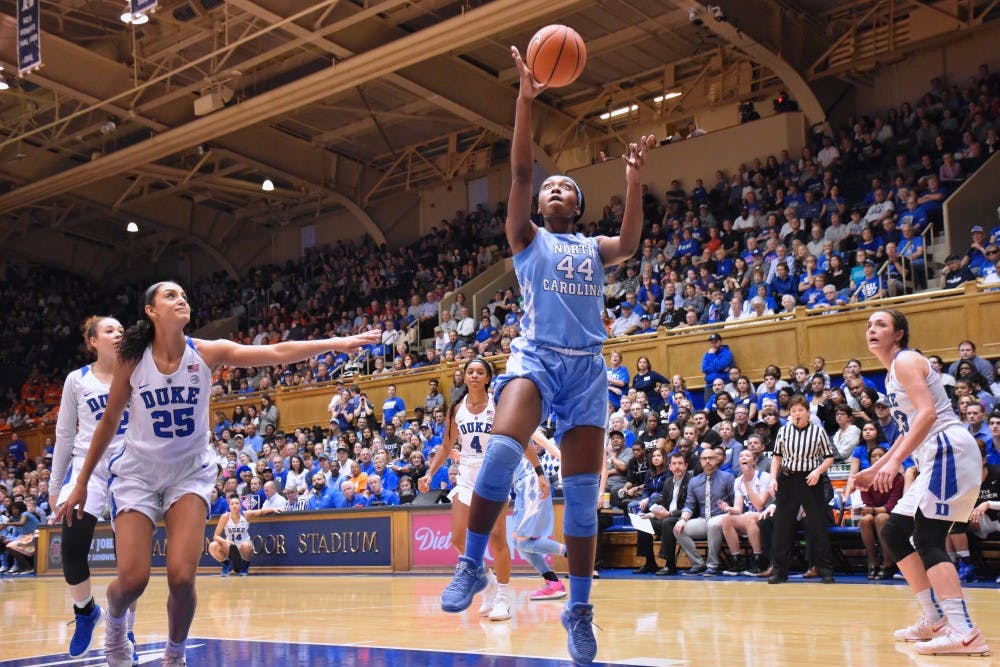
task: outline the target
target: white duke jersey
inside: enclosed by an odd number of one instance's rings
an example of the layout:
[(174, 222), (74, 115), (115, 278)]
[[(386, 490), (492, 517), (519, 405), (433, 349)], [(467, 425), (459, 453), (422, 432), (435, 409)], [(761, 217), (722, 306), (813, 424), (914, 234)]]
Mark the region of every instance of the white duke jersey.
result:
[[(106, 408), (110, 387), (100, 381), (92, 371), (91, 366), (87, 365), (68, 374), (64, 383), (60, 409), (56, 427), (56, 443), (54, 453), (50, 489), (51, 494), (58, 496), (62, 485), (68, 481), (71, 471), (71, 461), (81, 461), (86, 458), (97, 424), (103, 416)], [(127, 408), (104, 456), (105, 462), (121, 448), (129, 421), (129, 412)]]
[[(928, 362), (928, 371), (925, 380), (932, 399), (936, 417), (925, 441), (929, 441), (942, 431), (951, 426), (962, 426), (945, 391), (940, 375), (930, 367)], [(893, 418), (896, 422), (901, 433), (908, 433), (910, 422), (915, 418), (916, 410), (895, 375), (894, 370), (895, 361), (902, 352), (909, 352), (918, 353), (908, 350), (900, 350), (890, 365), (886, 380), (886, 392), (889, 399)]]
[(241, 543), (250, 539), (249, 532), (249, 522), (241, 511), (238, 521), (233, 521), (231, 514), (227, 515), (228, 519), (227, 523), (224, 529), (225, 539), (231, 543)]
[(209, 445), (209, 404), (211, 381), (211, 370), (198, 352), (192, 339), (186, 338), (184, 353), (176, 371), (171, 375), (162, 374), (155, 364), (150, 346), (146, 348), (130, 379), (132, 390), (130, 423), (125, 438), (126, 450), (147, 460), (176, 461), (206, 450)]
[(456, 411), (455, 418), (456, 426), (458, 431), (457, 440), (461, 447), (461, 454), (460, 463), (464, 466), (476, 466), (480, 465), (484, 457), (492, 427), (495, 410), (495, 406), (492, 394), (488, 392), (488, 401), (484, 410), (477, 414), (471, 412), (467, 407), (468, 395), (464, 398)]

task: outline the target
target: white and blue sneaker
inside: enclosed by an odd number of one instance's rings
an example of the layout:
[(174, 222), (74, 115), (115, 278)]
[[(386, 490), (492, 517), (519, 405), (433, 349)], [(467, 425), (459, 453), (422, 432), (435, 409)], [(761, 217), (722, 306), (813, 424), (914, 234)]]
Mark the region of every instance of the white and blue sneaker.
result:
[(140, 665), (139, 660), (139, 656), (137, 652), (136, 643), (135, 637), (133, 631), (128, 631), (127, 637), (133, 648), (132, 655), (132, 663), (133, 667), (137, 667)]
[(124, 619), (117, 622), (111, 622), (106, 618), (105, 625), (105, 656), (109, 667), (133, 667), (134, 647), (128, 638), (127, 624)]
[(464, 611), (470, 606), (475, 595), (487, 587), (488, 581), (484, 568), (481, 563), (477, 565), (473, 560), (460, 555), (453, 579), (444, 590), (441, 595), (441, 607), (444, 612), (455, 613)]
[(572, 605), (567, 605), (561, 613), (561, 621), (568, 634), (567, 646), (569, 655), (576, 664), (590, 665), (596, 657), (597, 645), (593, 627), (593, 605), (584, 603), (576, 603)]
[(88, 652), (91, 645), (95, 628), (102, 616), (102, 610), (96, 603), (90, 614), (75, 614), (75, 629), (69, 645), (68, 654), (72, 657), (78, 657)]

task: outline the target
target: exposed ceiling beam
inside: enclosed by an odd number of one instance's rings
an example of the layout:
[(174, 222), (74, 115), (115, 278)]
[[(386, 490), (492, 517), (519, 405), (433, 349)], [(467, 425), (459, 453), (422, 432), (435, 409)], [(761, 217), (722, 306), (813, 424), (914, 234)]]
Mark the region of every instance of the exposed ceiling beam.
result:
[(480, 40), (482, 35), (528, 23), (569, 10), (592, 0), (549, 0), (545, 3), (525, 3), (521, 0), (497, 0), (488, 4), (348, 59), (331, 67), (198, 119), (106, 156), (22, 187), (0, 197), (0, 215), (59, 193), (69, 191), (170, 155), (216, 137), (224, 135), (329, 97), (334, 94), (395, 71), (461, 48)]

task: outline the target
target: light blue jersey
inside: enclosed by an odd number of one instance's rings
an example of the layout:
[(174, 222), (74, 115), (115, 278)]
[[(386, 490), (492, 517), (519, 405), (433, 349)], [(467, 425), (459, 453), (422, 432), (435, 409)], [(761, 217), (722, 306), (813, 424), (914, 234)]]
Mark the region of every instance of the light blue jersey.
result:
[(521, 333), (524, 338), (537, 345), (583, 350), (591, 350), (602, 345), (608, 335), (602, 320), (604, 272), (596, 239), (579, 234), (554, 234), (540, 227), (531, 244), (514, 256), (514, 267), (524, 298), (524, 311), (521, 321)]

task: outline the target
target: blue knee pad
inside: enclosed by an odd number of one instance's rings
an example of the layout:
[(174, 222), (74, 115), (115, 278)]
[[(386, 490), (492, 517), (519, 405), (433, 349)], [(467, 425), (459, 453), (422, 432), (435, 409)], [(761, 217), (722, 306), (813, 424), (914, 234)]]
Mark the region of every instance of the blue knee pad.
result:
[(597, 504), (600, 476), (596, 474), (585, 474), (563, 477), (563, 493), (565, 500), (564, 525), (564, 535), (572, 537), (588, 537), (596, 535), (598, 526), (597, 515)]
[(514, 439), (505, 435), (495, 434), (490, 437), (487, 451), (480, 472), (477, 477), (474, 489), (474, 493), (487, 500), (497, 502), (506, 502), (510, 496), (514, 475), (521, 462), (524, 452), (522, 446)]

